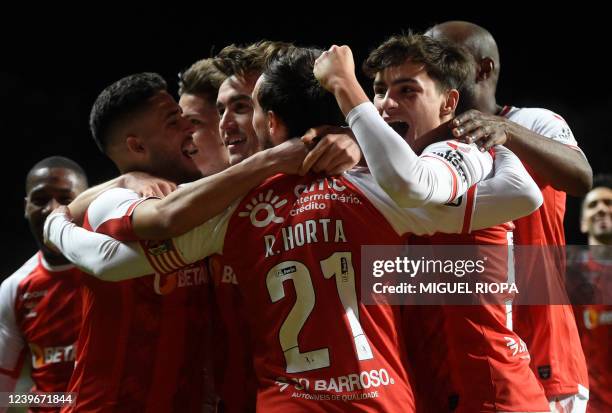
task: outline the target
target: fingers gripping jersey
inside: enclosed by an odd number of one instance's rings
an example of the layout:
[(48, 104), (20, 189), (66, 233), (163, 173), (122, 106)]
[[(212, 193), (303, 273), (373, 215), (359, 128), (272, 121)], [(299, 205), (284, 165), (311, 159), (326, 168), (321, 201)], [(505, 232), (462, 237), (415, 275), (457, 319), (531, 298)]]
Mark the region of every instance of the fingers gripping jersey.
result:
[[(556, 305), (540, 306), (519, 306), (514, 309), (515, 329), (527, 343), (532, 357), (532, 369), (543, 385), (549, 397), (583, 392), (588, 386), (587, 369), (573, 313), (570, 306)], [(565, 211), (566, 196), (564, 192), (555, 189), (541, 179), (530, 169), (529, 165), (525, 165), (542, 192), (544, 202), (538, 210), (527, 216), (515, 221), (514, 239), (516, 245), (565, 245), (565, 240), (563, 223)], [(579, 151), (578, 144), (568, 124), (558, 115), (546, 109), (505, 107), (501, 114), (510, 120), (541, 135)], [(527, 268), (534, 267), (530, 263), (520, 262), (516, 264)]]
[[(72, 265), (54, 267), (45, 262), (40, 253), (32, 258), (19, 270), (5, 280), (0, 288), (0, 374), (18, 377), (28, 348), (31, 355), (34, 389), (43, 392), (67, 392), (68, 383), (74, 368), (77, 336), (80, 329), (81, 311), (81, 297), (80, 290), (83, 273)], [(14, 389), (2, 389), (2, 391), (11, 391)], [(39, 409), (31, 408), (33, 412)]]
[[(210, 331), (207, 318), (209, 301), (208, 273), (201, 261), (178, 271), (166, 275), (156, 274), (118, 282), (105, 282), (91, 276), (85, 277), (83, 296), (83, 324), (80, 336), (76, 368), (70, 384), (70, 391), (78, 393), (77, 404), (66, 411), (125, 412), (197, 412), (202, 408), (205, 390), (207, 343), (206, 334)], [(85, 225), (92, 229), (125, 240), (136, 239), (131, 222), (131, 214), (139, 198), (137, 194), (122, 188), (104, 192), (90, 207), (87, 213)], [(156, 257), (160, 246), (143, 245), (150, 255)]]
[(245, 303), (254, 344), (255, 367), (260, 385), (256, 409), (267, 412), (296, 411), (411, 411), (413, 407), (412, 395), (403, 363), (403, 353), (398, 325), (398, 308), (386, 306), (365, 306), (360, 303), (361, 244), (397, 244), (401, 239), (384, 218), (355, 186), (345, 178), (313, 181), (312, 176), (299, 179), (281, 176), (270, 180), (251, 193), (241, 202), (229, 222), (223, 250), (224, 261), (234, 269)]

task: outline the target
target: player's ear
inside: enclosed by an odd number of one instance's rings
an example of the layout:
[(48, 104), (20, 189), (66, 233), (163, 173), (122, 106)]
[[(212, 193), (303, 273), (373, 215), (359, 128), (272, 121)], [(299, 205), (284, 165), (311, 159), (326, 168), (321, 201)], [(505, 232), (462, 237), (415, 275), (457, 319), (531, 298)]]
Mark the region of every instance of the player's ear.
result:
[(283, 139), (287, 138), (286, 135), (286, 128), (284, 124), (275, 112), (271, 110), (267, 112), (268, 124), (268, 130), (270, 137)]
[(129, 135), (126, 139), (126, 145), (129, 151), (134, 153), (143, 154), (146, 152), (146, 148), (144, 144), (143, 143), (141, 138), (135, 135)]
[(478, 72), (476, 78), (476, 82), (486, 80), (491, 77), (494, 71), (495, 67), (495, 62), (489, 57), (483, 57), (480, 61), (478, 67)]
[(455, 89), (450, 89), (446, 94), (445, 98), (442, 102), (440, 109), (440, 118), (444, 118), (448, 116), (453, 116), (459, 101), (459, 92)]

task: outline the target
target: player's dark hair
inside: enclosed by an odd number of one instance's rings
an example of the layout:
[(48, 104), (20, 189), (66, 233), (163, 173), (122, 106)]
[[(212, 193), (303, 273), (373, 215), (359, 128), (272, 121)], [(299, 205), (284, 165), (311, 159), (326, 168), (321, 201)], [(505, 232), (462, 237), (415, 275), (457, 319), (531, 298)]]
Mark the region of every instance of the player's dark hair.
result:
[(146, 107), (149, 99), (159, 92), (167, 89), (167, 84), (161, 76), (155, 73), (140, 73), (125, 77), (110, 85), (101, 92), (94, 103), (90, 113), (89, 123), (91, 132), (98, 147), (105, 153), (115, 128), (118, 124), (134, 115), (134, 113)]
[(40, 161), (31, 168), (26, 177), (26, 182), (25, 186), (26, 194), (31, 190), (34, 176), (38, 170), (46, 168), (60, 168), (69, 170), (75, 173), (79, 179), (83, 181), (85, 187), (89, 186), (86, 174), (82, 167), (72, 160), (68, 158), (60, 156), (51, 156)]
[(460, 89), (464, 82), (472, 76), (475, 70), (474, 65), (468, 53), (461, 47), (444, 40), (437, 40), (425, 35), (409, 33), (400, 35), (392, 36), (371, 52), (363, 65), (363, 70), (366, 75), (372, 78), (379, 72), (389, 67), (398, 66), (409, 60), (417, 64), (423, 64), (428, 74), (435, 82), (440, 91), (452, 89)]
[(264, 111), (272, 111), (287, 125), (289, 137), (299, 137), (311, 127), (323, 125), (333, 125), (338, 126), (344, 124), (344, 118), (333, 95), (325, 90), (314, 77), (313, 70), (314, 62), (321, 54), (322, 50), (311, 48), (295, 48), (270, 62), (264, 73), (264, 77), (259, 87), (257, 100)]

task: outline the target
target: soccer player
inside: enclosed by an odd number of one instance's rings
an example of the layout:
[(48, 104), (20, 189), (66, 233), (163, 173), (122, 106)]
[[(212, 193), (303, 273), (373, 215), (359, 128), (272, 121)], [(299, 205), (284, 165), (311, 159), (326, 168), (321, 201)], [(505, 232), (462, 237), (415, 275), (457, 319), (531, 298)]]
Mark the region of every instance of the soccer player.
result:
[[(459, 43), (466, 47), (473, 56), (476, 66), (476, 76), (462, 89), (462, 106), (464, 110), (471, 109), (453, 119), (452, 126), (454, 135), (469, 142), (478, 141), (486, 150), (494, 144), (503, 144), (518, 155), (542, 191), (544, 203), (535, 213), (514, 222), (514, 244), (519, 245), (545, 246), (550, 245), (565, 246), (563, 223), (566, 194), (582, 195), (590, 188), (592, 176), (591, 169), (565, 120), (551, 111), (537, 108), (519, 108), (497, 105), (495, 95), (500, 69), (499, 53), (494, 39), (490, 33), (483, 28), (468, 22), (447, 22), (433, 27), (429, 33), (436, 38), (445, 38)], [(584, 401), (588, 399), (588, 384), (587, 371), (571, 306), (551, 305), (534, 306), (518, 306), (514, 308), (514, 329), (525, 341), (530, 349), (532, 369), (544, 387), (553, 412), (584, 412)], [(528, 268), (532, 264), (525, 262), (516, 262), (517, 269)], [(576, 406), (558, 410), (557, 406)], [(552, 274), (557, 268), (550, 268), (548, 272)]]
[(197, 61), (186, 70), (180, 74), (179, 93), (180, 98), (178, 103), (182, 110), (184, 115), (191, 123), (194, 129), (193, 136), (194, 144), (199, 150), (191, 157), (204, 177), (225, 170), (229, 165), (229, 153), (220, 136), (219, 127), (219, 116), (216, 106), (216, 101), (219, 88), (226, 76), (216, 68), (212, 58), (208, 58)]
[[(608, 174), (594, 177), (593, 189), (586, 195), (582, 204), (581, 231), (588, 235), (589, 250), (583, 252), (576, 262), (571, 265), (567, 272), (578, 273), (596, 292), (607, 294), (608, 300), (611, 294), (612, 268), (612, 259), (610, 247), (612, 243), (612, 178)], [(589, 378), (589, 398), (587, 411), (592, 413), (612, 411), (612, 354), (611, 350), (612, 324), (612, 306), (604, 300), (597, 303), (593, 300), (574, 307), (582, 345), (587, 362)]]
[[(228, 413), (255, 410), (257, 381), (253, 370), (251, 341), (245, 321), (243, 301), (237, 286), (237, 278), (231, 266), (226, 263), (221, 255), (214, 255), (209, 261), (215, 288), (215, 297), (220, 317), (215, 319), (215, 372), (217, 376), (217, 386), (224, 408)], [(286, 53), (294, 47), (289, 43), (270, 41), (261, 41), (242, 47), (232, 45), (225, 47), (214, 58), (215, 65), (227, 77), (221, 86), (217, 99), (217, 106), (220, 116), (220, 131), (232, 154), (231, 159), (233, 165), (260, 151), (267, 144), (259, 138), (253, 127), (253, 88), (258, 77), (271, 60)], [(316, 136), (322, 138), (308, 155), (309, 165), (303, 166), (302, 171), (310, 169), (330, 175), (336, 175), (354, 166), (361, 158), (361, 151), (344, 129), (337, 135), (324, 131)]]
[[(223, 214), (188, 233), (173, 240), (171, 248), (183, 262), (191, 262), (216, 252), (223, 252), (224, 260), (234, 269), (247, 311), (249, 326), (255, 344), (254, 359), (259, 385), (256, 408), (266, 411), (350, 409), (354, 411), (414, 411), (411, 391), (403, 361), (402, 338), (398, 328), (399, 308), (384, 306), (366, 306), (359, 304), (361, 271), (360, 246), (366, 244), (398, 244), (404, 232), (462, 231), (464, 212), (475, 206), (464, 201), (452, 208), (436, 205), (426, 208), (403, 209), (394, 204), (366, 171), (354, 171), (334, 179), (280, 175), (268, 180)], [(318, 124), (340, 125), (343, 120), (332, 95), (324, 92), (314, 81), (312, 69), (319, 50), (299, 49), (273, 62), (259, 79), (253, 92), (254, 128), (262, 141), (286, 145), (288, 137), (301, 135), (308, 127)], [(481, 184), (475, 208), (488, 213), (475, 213), (472, 225), (476, 228), (486, 227), (531, 210), (538, 204), (538, 196), (516, 159), (503, 150), (496, 159), (499, 174)], [(405, 162), (415, 167), (414, 172), (430, 172), (407, 177), (413, 195), (412, 206), (456, 198), (451, 180), (458, 170), (443, 172), (437, 185), (430, 182), (438, 177), (430, 162), (418, 158), (404, 142)], [(69, 223), (59, 212), (48, 220), (46, 231), (52, 242), (74, 258), (75, 239), (83, 240), (92, 234)], [(141, 271), (172, 272), (181, 265), (159, 250), (146, 251), (148, 258), (121, 257), (123, 244), (116, 244), (119, 252), (113, 256), (125, 265), (142, 267)], [(353, 130), (392, 132), (365, 97), (348, 117)], [(513, 191), (507, 184), (508, 178), (521, 185), (515, 189), (517, 197), (492, 210), (487, 203), (500, 201), (494, 194), (501, 187)], [(479, 177), (475, 169), (460, 163), (460, 170), (475, 172), (466, 176), (466, 184)], [(370, 121), (380, 122), (370, 128)]]
[[(458, 411), (527, 411), (538, 412), (546, 410), (547, 404), (541, 387), (529, 369), (528, 354), (520, 345), (520, 339), (507, 325), (505, 305), (482, 306), (424, 307), (407, 307), (404, 312), (407, 319), (405, 331), (409, 348), (414, 351), (409, 354), (417, 391), (417, 408), (421, 411), (449, 410), (448, 393), (452, 387), (449, 377), (436, 383), (437, 392), (432, 395), (431, 388), (425, 389), (422, 383), (430, 383), (437, 374), (451, 373), (459, 395)], [(372, 52), (364, 64), (365, 73), (374, 78), (374, 103), (383, 119), (393, 126), (413, 148), (422, 148), (425, 142), (444, 135), (444, 123), (452, 119), (459, 95), (457, 91), (470, 73), (471, 64), (468, 57), (455, 46), (420, 35), (411, 34), (391, 37)], [(347, 48), (332, 48), (324, 59), (327, 70), (331, 74), (328, 89), (334, 91), (341, 107), (349, 102), (352, 95), (364, 94), (354, 76), (352, 57)], [(438, 234), (425, 239), (412, 236), (407, 239), (409, 244), (432, 244), (447, 245), (484, 243), (508, 246), (508, 228), (504, 226), (473, 232), (467, 221), (463, 231), (466, 235)], [(401, 200), (407, 196), (398, 185), (396, 189), (386, 191), (395, 200)], [(381, 145), (389, 147), (387, 158), (392, 158), (397, 151), (390, 136)], [(454, 162), (462, 160), (450, 150), (443, 154), (443, 160)], [(363, 149), (369, 165), (381, 164), (383, 160), (369, 157), (369, 150)], [(498, 265), (506, 274), (508, 261), (494, 254)], [(440, 339), (442, 346), (448, 341), (448, 348), (432, 345), (430, 338)], [(387, 181), (386, 173), (381, 176), (376, 167), (372, 173), (380, 180)], [(414, 334), (418, 328), (431, 329), (432, 334)]]
[[(26, 178), (25, 217), (40, 250), (18, 270), (4, 281), (0, 287), (0, 392), (13, 392), (23, 366), (27, 356), (31, 356), (31, 374), (34, 384), (33, 391), (48, 392), (66, 392), (74, 367), (75, 355), (77, 351), (76, 343), (81, 323), (81, 298), (80, 289), (82, 272), (60, 254), (47, 248), (43, 242), (43, 227), (45, 219), (57, 206), (69, 204), (76, 196), (87, 188), (87, 178), (81, 167), (71, 160), (63, 157), (53, 156), (42, 160), (32, 167)], [(31, 408), (34, 412), (40, 409)], [(6, 410), (0, 406), (0, 411)]]
[[(206, 351), (206, 334), (210, 332), (207, 308), (210, 303), (207, 271), (200, 261), (168, 276), (151, 272), (146, 277), (114, 283), (105, 283), (94, 277), (83, 277), (83, 323), (78, 342), (77, 365), (68, 388), (79, 395), (73, 410), (104, 411), (199, 411), (203, 405)], [(92, 109), (90, 123), (93, 135), (101, 149), (115, 162), (121, 172), (146, 171), (178, 183), (189, 181), (202, 176), (191, 158), (199, 152), (192, 139), (193, 126), (167, 91), (165, 82), (158, 75), (145, 73), (126, 77), (106, 88), (99, 96)], [(296, 145), (287, 151), (275, 149), (276, 161), (272, 160), (269, 153), (263, 152), (246, 162), (206, 179), (206, 191), (185, 188), (174, 192), (163, 200), (146, 202), (148, 208), (140, 208), (137, 214), (130, 216), (130, 197), (139, 198), (138, 194), (122, 189), (112, 189), (103, 193), (105, 200), (96, 211), (88, 211), (85, 223), (87, 227), (127, 240), (136, 239), (134, 234), (123, 230), (127, 220), (141, 237), (151, 237), (162, 228), (180, 232), (180, 227), (168, 226), (160, 216), (166, 202), (176, 198), (201, 199), (195, 205), (200, 211), (226, 207), (239, 195), (271, 174), (291, 171), (290, 164), (296, 172), (306, 151)], [(173, 213), (190, 221), (190, 213), (173, 208)], [(157, 250), (165, 248), (162, 243)]]

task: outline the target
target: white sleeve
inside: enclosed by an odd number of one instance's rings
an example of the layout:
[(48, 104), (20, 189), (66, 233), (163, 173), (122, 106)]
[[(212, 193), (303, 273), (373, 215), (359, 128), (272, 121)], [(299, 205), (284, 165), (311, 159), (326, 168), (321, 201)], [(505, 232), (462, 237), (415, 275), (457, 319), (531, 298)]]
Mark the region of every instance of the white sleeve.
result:
[(25, 340), (17, 324), (15, 313), (15, 306), (17, 293), (17, 289), (20, 278), (17, 272), (2, 282), (0, 286), (0, 392), (9, 392), (14, 390), (20, 367), (19, 362), (26, 345)]
[(471, 230), (483, 229), (520, 218), (533, 212), (539, 208), (543, 201), (543, 197), (538, 187), (525, 169), (520, 160), (509, 150), (502, 146), (495, 146), (495, 175), (491, 178), (480, 182), (477, 186), (474, 209), (471, 224)]
[(538, 134), (570, 147), (581, 152), (577, 141), (571, 129), (565, 120), (559, 115), (549, 110), (541, 108), (516, 108), (506, 116), (509, 120), (522, 126)]
[[(162, 250), (158, 247), (164, 243), (154, 243), (144, 251), (137, 242), (124, 243), (106, 235), (92, 232), (80, 227), (69, 221), (64, 214), (51, 214), (45, 222), (44, 231), (45, 239), (58, 248), (66, 258), (84, 271), (106, 281), (119, 281), (156, 273), (167, 273), (216, 253), (221, 253), (228, 222), (234, 207), (182, 235), (172, 239), (172, 248)], [(164, 258), (174, 252), (174, 248), (179, 252), (181, 260)]]
[(129, 216), (139, 203), (150, 198), (142, 197), (135, 192), (131, 190), (123, 188), (113, 188), (103, 192), (92, 202), (87, 210), (87, 218), (92, 229), (96, 232), (100, 232), (100, 227), (124, 218)]
[[(229, 221), (239, 203), (239, 199), (229, 208), (225, 211), (182, 235), (172, 239), (172, 244), (170, 247), (164, 246), (163, 250), (158, 247), (159, 243), (154, 243), (152, 248), (147, 248), (146, 254), (158, 273), (168, 273), (177, 270), (183, 265), (192, 263), (214, 254), (222, 254), (225, 237)], [(178, 253), (178, 257), (172, 255)]]
[(487, 153), (482, 154), (475, 147), (454, 141), (431, 145), (421, 157), (417, 156), (410, 147), (381, 117), (371, 102), (365, 102), (353, 108), (347, 117), (347, 121), (355, 135), (365, 157), (371, 172), (378, 183), (400, 207), (407, 208), (419, 207), (428, 204), (442, 204), (455, 201), (471, 186), (486, 177), (492, 168), (492, 157)]
[(45, 242), (49, 242), (62, 252), (65, 257), (85, 272), (107, 281), (117, 281), (144, 276), (154, 272), (139, 244), (135, 242), (125, 243), (119, 241), (106, 235), (93, 232), (77, 226), (68, 219), (65, 214), (56, 213), (49, 216), (45, 221), (44, 230)]

